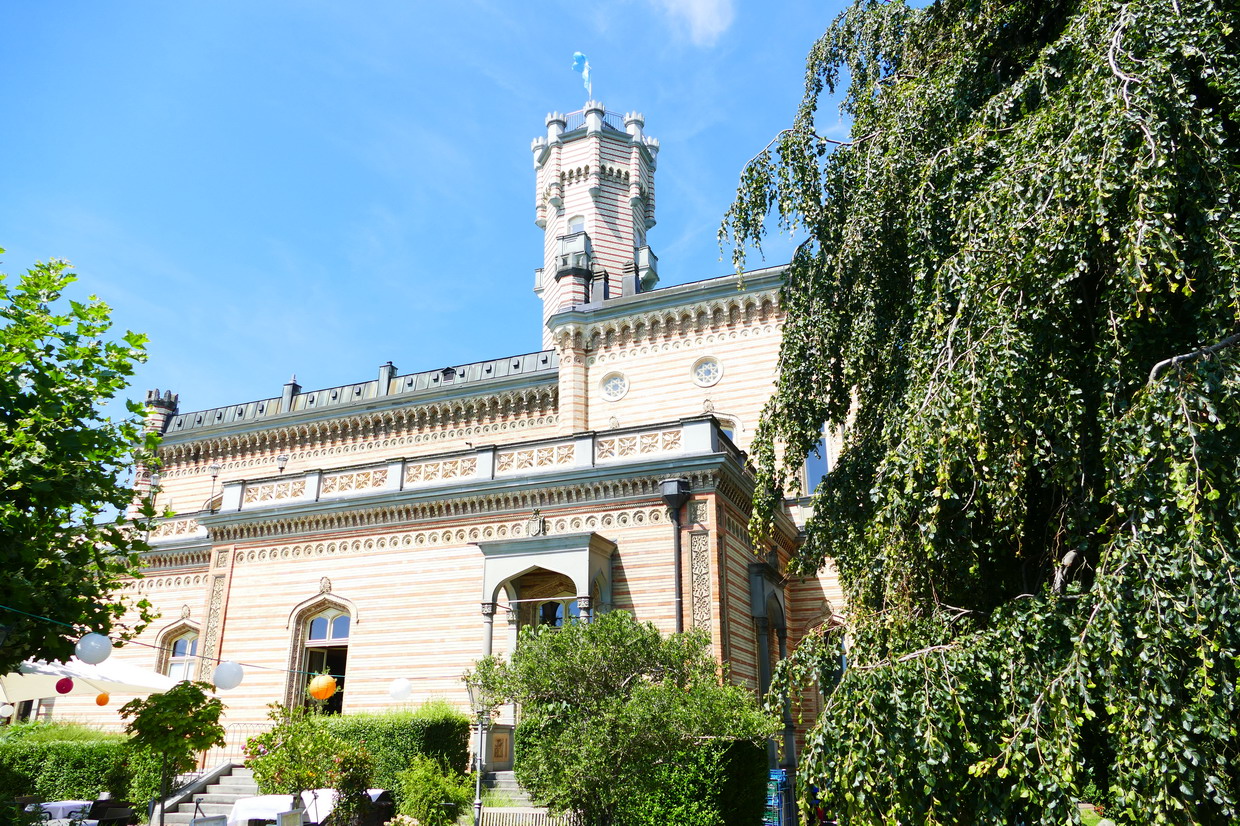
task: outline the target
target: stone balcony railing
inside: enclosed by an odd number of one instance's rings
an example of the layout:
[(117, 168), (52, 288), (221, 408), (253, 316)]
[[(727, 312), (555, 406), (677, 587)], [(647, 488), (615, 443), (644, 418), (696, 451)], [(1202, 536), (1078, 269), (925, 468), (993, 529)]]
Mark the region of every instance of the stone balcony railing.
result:
[(607, 431), (510, 446), (487, 447), (465, 452), (398, 460), (382, 463), (252, 480), (225, 482), (219, 512), (247, 511), (405, 491), (412, 491), (571, 471), (684, 456), (725, 452), (740, 460), (740, 454), (717, 429), (712, 419), (703, 418), (650, 427)]

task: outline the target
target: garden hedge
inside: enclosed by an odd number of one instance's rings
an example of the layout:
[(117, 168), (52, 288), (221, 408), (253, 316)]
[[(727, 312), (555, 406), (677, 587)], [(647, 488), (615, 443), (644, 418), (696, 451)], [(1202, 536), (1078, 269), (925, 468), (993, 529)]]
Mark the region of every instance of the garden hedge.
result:
[(446, 768), (462, 771), (467, 769), (470, 720), (445, 702), (432, 702), (414, 711), (354, 714), (323, 717), (324, 724), (329, 732), (345, 740), (363, 744), (371, 753), (375, 761), (374, 786), (398, 792), (399, 787), (398, 774), (411, 766), (417, 756), (433, 757)]
[(90, 741), (27, 741), (20, 739), (0, 740), (0, 799), (8, 800), (21, 795), (36, 794), (48, 800), (67, 799), (94, 799), (104, 791), (123, 799), (128, 792), (131, 775), (129, 764), (131, 753), (125, 738)]

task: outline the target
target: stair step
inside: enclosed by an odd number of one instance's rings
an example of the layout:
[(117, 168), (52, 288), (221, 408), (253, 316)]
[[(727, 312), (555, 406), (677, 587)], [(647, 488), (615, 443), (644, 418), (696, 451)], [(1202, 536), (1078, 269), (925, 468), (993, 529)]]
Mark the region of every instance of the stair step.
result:
[[(206, 802), (226, 802), (226, 804), (233, 804), (244, 797), (252, 797), (255, 795), (233, 795), (225, 794), (212, 786), (207, 786), (207, 792), (200, 795), (193, 795), (193, 798), (202, 804)], [(180, 804), (183, 806), (193, 806), (193, 804)]]
[[(204, 815), (229, 814), (233, 806), (232, 802), (226, 803), (199, 803), (198, 808)], [(194, 805), (190, 804), (189, 809), (191, 813), (194, 811)]]

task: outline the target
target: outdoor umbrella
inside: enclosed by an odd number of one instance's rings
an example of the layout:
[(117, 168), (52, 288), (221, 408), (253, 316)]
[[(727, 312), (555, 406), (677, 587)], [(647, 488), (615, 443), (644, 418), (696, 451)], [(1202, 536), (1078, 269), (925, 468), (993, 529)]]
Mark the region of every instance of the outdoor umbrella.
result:
[(14, 704), (22, 701), (59, 696), (55, 684), (66, 676), (73, 679), (73, 694), (146, 694), (164, 692), (179, 682), (172, 678), (138, 666), (112, 660), (96, 665), (87, 664), (74, 657), (65, 663), (29, 660), (21, 664), (18, 671), (0, 676), (0, 703)]

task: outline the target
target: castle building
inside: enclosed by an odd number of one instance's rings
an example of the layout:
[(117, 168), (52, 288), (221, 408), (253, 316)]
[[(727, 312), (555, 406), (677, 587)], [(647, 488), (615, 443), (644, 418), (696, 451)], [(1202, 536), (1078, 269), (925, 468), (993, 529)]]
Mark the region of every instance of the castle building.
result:
[[(618, 115), (591, 101), (580, 112), (550, 115), (532, 150), (536, 181), (535, 222), (544, 232), (544, 259), (533, 281), (545, 322), (538, 351), (402, 374), (390, 361), (365, 381), (308, 391), (292, 379), (275, 397), (186, 412), (172, 392), (147, 394), (148, 426), (163, 435), (157, 505), (176, 512), (151, 532), (145, 577), (131, 582), (129, 595), (150, 600), (161, 616), (139, 639), (113, 655), (168, 674), (209, 679), (218, 660), (245, 664), (244, 683), (224, 694), (231, 733), (264, 721), (269, 702), (303, 703), (307, 672), (329, 671), (343, 678), (333, 708), (346, 713), (396, 708), (388, 688), (395, 677), (413, 682), (412, 703), (440, 697), (467, 708), (461, 676), (480, 655), (511, 653), (521, 627), (624, 609), (666, 631), (703, 628), (730, 678), (760, 691), (768, 683), (773, 662), (842, 603), (833, 574), (790, 580), (783, 571), (798, 542), (801, 500), (790, 500), (768, 547), (752, 547), (747, 529), (753, 483), (744, 455), (776, 379), (783, 315), (778, 299), (782, 268), (749, 272), (740, 286), (734, 273), (661, 289), (647, 234), (655, 225), (655, 175), (660, 148), (638, 114)], [(511, 762), (511, 712), (492, 733), (486, 759), (496, 769)], [(100, 719), (103, 712), (70, 696), (58, 700), (55, 715)], [(826, 470), (811, 458), (811, 484)]]

